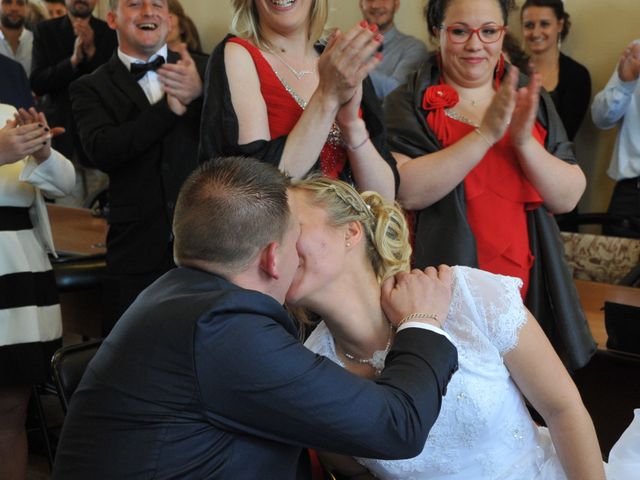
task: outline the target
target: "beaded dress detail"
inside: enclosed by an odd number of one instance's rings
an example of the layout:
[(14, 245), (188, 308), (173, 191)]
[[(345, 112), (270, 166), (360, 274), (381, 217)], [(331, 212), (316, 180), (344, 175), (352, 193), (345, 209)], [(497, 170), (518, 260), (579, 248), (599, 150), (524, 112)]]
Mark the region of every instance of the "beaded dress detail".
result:
[[(288, 135), (295, 126), (307, 105), (306, 101), (286, 82), (280, 73), (268, 63), (259, 49), (248, 41), (237, 37), (229, 38), (229, 42), (236, 43), (244, 47), (252, 57), (260, 79), (261, 93), (266, 101), (271, 138), (275, 138)], [(329, 133), (327, 140), (320, 154), (320, 163), (319, 167), (323, 175), (332, 178), (338, 178), (351, 182), (350, 171), (348, 167), (347, 154), (338, 125), (334, 122)]]

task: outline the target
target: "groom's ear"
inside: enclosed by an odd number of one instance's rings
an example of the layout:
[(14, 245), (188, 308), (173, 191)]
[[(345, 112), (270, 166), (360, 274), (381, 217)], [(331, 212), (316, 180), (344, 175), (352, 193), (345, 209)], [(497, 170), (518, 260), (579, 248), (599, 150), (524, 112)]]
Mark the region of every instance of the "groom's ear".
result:
[(262, 249), (260, 256), (259, 266), (261, 271), (270, 278), (276, 280), (280, 277), (277, 257), (278, 250), (281, 246), (276, 242), (272, 242)]

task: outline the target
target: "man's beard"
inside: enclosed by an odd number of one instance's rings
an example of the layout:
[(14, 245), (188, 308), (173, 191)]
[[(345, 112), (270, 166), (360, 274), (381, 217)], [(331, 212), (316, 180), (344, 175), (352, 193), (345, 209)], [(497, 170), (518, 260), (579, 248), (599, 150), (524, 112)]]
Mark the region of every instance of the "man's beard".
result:
[[(87, 18), (91, 16), (93, 9), (87, 3), (83, 2), (75, 2), (68, 7), (69, 12), (73, 17), (80, 18)], [(86, 7), (79, 10), (75, 8), (75, 3), (81, 3)]]
[(24, 26), (25, 22), (25, 17), (19, 17), (19, 19), (15, 21), (11, 20), (8, 15), (0, 15), (0, 23), (4, 28), (11, 29), (16, 29), (14, 30), (20, 29)]

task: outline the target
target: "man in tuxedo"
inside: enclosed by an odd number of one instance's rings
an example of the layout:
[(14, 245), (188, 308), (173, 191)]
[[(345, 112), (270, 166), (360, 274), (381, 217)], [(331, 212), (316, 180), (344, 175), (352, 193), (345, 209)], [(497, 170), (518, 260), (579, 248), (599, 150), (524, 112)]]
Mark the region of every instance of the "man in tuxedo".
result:
[(109, 175), (109, 209), (107, 217), (110, 226), (107, 238), (107, 278), (104, 284), (105, 314), (103, 330), (105, 334), (141, 291), (173, 266), (171, 222), (180, 185), (196, 166), (203, 76), (206, 65), (205, 57), (191, 57), (183, 44), (179, 52), (168, 51), (166, 43), (169, 27), (169, 12), (166, 0), (142, 0), (137, 3), (112, 0), (107, 17), (108, 26), (117, 32), (119, 45), (117, 51), (106, 64), (70, 85), (72, 108), (82, 145), (92, 164)]
[(93, 169), (86, 169), (81, 166), (88, 163), (81, 149), (72, 117), (69, 90), (70, 83), (81, 76), (92, 72), (110, 58), (117, 46), (116, 35), (104, 22), (92, 16), (97, 0), (66, 0), (68, 15), (39, 23), (34, 32), (32, 56), (32, 70), (30, 78), (33, 91), (42, 98), (41, 108), (51, 125), (60, 126), (66, 128), (66, 133), (53, 139), (53, 147), (75, 163), (76, 169), (76, 188), (70, 198), (66, 198), (64, 202), (81, 207), (90, 196), (106, 184), (106, 177)]
[[(396, 459), (414, 456), (422, 450), (428, 432), (436, 418), (449, 380), (457, 366), (456, 350), (443, 333), (437, 320), (422, 319), (399, 326), (382, 374), (374, 382), (359, 377), (305, 348), (299, 340), (295, 324), (281, 305), (299, 265), (296, 244), (300, 230), (295, 204), (288, 194), (289, 180), (276, 167), (253, 159), (235, 157), (205, 163), (186, 180), (178, 198), (174, 222), (176, 268), (161, 277), (138, 297), (102, 344), (74, 394), (63, 426), (52, 479), (103, 479), (284, 479), (310, 479), (308, 458), (301, 448), (308, 447), (364, 457)], [(441, 271), (438, 275), (408, 274), (398, 281), (426, 281), (434, 293), (400, 296), (384, 293), (388, 319), (395, 325), (414, 312), (433, 312), (444, 318), (450, 305), (451, 276)]]

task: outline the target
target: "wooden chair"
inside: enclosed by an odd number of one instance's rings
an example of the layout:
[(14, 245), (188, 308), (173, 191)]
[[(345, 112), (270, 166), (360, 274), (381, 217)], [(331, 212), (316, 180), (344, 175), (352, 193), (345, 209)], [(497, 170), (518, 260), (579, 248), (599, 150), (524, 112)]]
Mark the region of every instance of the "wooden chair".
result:
[(565, 255), (568, 263), (573, 272), (573, 277), (578, 279), (613, 284), (619, 284), (633, 286), (640, 280), (640, 239), (617, 237), (611, 237), (603, 235), (569, 232), (561, 232), (564, 245)]

